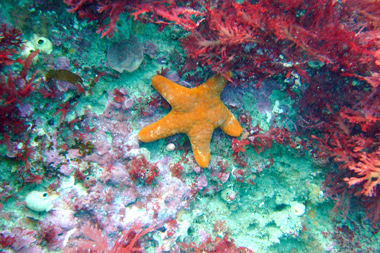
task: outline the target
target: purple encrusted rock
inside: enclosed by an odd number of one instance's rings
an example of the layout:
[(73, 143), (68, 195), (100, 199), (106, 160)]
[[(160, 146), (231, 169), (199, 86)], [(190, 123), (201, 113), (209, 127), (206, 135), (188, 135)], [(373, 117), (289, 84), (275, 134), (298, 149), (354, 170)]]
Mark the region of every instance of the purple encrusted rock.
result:
[(70, 60), (68, 58), (64, 57), (58, 57), (56, 60), (55, 69), (61, 69), (70, 70)]

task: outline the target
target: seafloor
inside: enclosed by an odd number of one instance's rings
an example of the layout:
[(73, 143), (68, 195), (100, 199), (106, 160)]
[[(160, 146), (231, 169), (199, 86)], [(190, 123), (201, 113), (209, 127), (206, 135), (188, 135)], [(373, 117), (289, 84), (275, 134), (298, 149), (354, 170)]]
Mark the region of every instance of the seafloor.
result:
[[(380, 238), (364, 215), (364, 210), (353, 206), (347, 214), (332, 209), (339, 200), (335, 195), (326, 195), (325, 173), (335, 164), (315, 161), (312, 156), (313, 150), (303, 145), (305, 136), (298, 136), (293, 146), (266, 139), (263, 149), (237, 143), (241, 149), (237, 150), (233, 143), (244, 139), (229, 136), (219, 129), (214, 130), (211, 142), (211, 160), (208, 168), (200, 168), (194, 159), (188, 136), (179, 134), (148, 143), (138, 141), (139, 130), (168, 114), (172, 108), (150, 84), (157, 72), (186, 87), (196, 87), (214, 74), (206, 67), (199, 66), (193, 71), (183, 72), (185, 53), (179, 40), (187, 32), (176, 25), (161, 27), (157, 24), (131, 19), (126, 12), (121, 15), (116, 27), (118, 31), (112, 38), (102, 38), (96, 32), (96, 23), (78, 19), (62, 1), (53, 8), (45, 5), (51, 1), (1, 2), (1, 22), (22, 31), (23, 41), (32, 41), (35, 34), (52, 42), (52, 52), (40, 51), (32, 61), (24, 79), (33, 82), (33, 91), (17, 102), (19, 124), (9, 126), (1, 132), (0, 163), (0, 202), (0, 252), (379, 252)], [(263, 80), (259, 88), (253, 83), (239, 84), (228, 82), (220, 97), (246, 131), (260, 130), (262, 134), (274, 128), (285, 130), (282, 137), (298, 130), (294, 119), (297, 112), (297, 102), (288, 95), (286, 78), (273, 77)], [(24, 60), (1, 66), (2, 83), (23, 71), (27, 54), (21, 47), (13, 56)], [(111, 49), (119, 57), (135, 55), (131, 68), (120, 73), (113, 64), (110, 54)], [(60, 76), (62, 68), (73, 74), (70, 78)], [(79, 84), (72, 81), (78, 76), (83, 80)], [(2, 106), (8, 105), (6, 100), (2, 100)]]

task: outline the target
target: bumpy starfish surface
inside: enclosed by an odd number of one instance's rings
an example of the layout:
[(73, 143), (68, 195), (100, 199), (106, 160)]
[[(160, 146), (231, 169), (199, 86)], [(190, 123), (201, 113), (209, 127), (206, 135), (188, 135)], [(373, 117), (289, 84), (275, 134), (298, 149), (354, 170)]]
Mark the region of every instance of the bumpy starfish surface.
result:
[[(189, 137), (196, 162), (203, 168), (209, 166), (210, 156), (210, 143), (214, 129), (220, 127), (226, 134), (237, 137), (240, 136), (243, 130), (239, 123), (231, 112), (223, 103), (220, 98), (220, 94), (226, 85), (227, 80), (221, 75), (217, 75), (209, 79), (203, 84), (197, 87), (190, 89), (177, 84), (160, 75), (155, 75), (152, 80), (153, 87), (170, 103), (172, 109), (168, 114), (158, 121), (141, 129), (138, 135), (141, 142), (150, 142), (179, 133), (184, 133)], [(233, 73), (229, 72), (225, 75), (231, 77)]]

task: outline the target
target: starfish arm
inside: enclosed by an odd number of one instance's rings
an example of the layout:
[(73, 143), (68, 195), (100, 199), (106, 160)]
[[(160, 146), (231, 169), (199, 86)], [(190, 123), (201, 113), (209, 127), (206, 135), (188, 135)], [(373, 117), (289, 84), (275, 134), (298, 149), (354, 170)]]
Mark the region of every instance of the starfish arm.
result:
[(219, 95), (221, 93), (225, 86), (227, 82), (227, 80), (225, 77), (231, 78), (232, 77), (232, 73), (233, 72), (229, 71), (224, 74), (225, 75), (219, 74), (218, 74), (208, 79), (205, 83), (198, 87), (203, 91), (200, 92), (211, 91), (215, 94)]
[(159, 75), (155, 75), (152, 80), (152, 86), (169, 102), (173, 109), (179, 111), (183, 111), (190, 110), (192, 106), (192, 102), (195, 98), (190, 89), (177, 84), (166, 78)]
[(224, 122), (220, 127), (222, 131), (231, 136), (238, 137), (240, 136), (243, 131), (242, 127), (232, 113), (226, 107), (228, 115), (226, 120)]
[(139, 140), (143, 142), (150, 142), (163, 138), (165, 138), (172, 135), (183, 132), (183, 128), (182, 130), (178, 125), (179, 118), (177, 114), (173, 111), (168, 114), (158, 121), (141, 129), (138, 134)]
[(192, 130), (187, 133), (188, 137), (189, 137), (192, 148), (193, 153), (196, 161), (200, 167), (205, 168), (209, 165), (210, 159), (210, 144), (212, 136), (214, 129), (212, 128), (199, 128), (195, 127), (197, 128), (192, 128)]

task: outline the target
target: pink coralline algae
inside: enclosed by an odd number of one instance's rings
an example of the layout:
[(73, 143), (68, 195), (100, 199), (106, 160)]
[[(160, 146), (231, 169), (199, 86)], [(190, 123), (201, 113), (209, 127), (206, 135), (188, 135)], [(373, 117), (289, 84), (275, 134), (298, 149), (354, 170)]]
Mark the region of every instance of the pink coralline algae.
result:
[(16, 227), (17, 228), (12, 228), (11, 231), (6, 230), (6, 231), (1, 231), (0, 236), (5, 238), (9, 238), (8, 241), (11, 242), (9, 246), (10, 247), (12, 251), (10, 252), (21, 253), (43, 253), (43, 252), (40, 246), (34, 245), (37, 241), (36, 236), (37, 238), (37, 234), (35, 231), (31, 231), (27, 229), (18, 228)]
[(55, 201), (55, 208), (49, 213), (41, 226), (48, 226), (48, 224), (55, 224), (64, 235), (57, 238), (56, 246), (60, 245), (63, 247), (62, 243), (67, 231), (79, 225), (73, 215), (74, 213), (81, 214), (81, 220), (95, 222), (98, 227), (102, 229), (103, 233), (110, 238), (114, 238), (117, 233), (121, 232), (124, 228), (132, 226), (138, 219), (144, 227), (151, 224), (153, 219), (156, 225), (173, 219), (178, 211), (183, 208), (188, 206), (191, 189), (178, 179), (172, 176), (168, 165), (169, 159), (166, 157), (156, 163), (160, 176), (154, 185), (135, 184), (131, 179), (128, 174), (125, 166), (117, 165), (106, 168), (100, 171), (99, 179), (94, 186), (88, 188), (87, 194), (80, 194), (76, 188), (67, 188), (60, 193), (61, 197)]
[[(128, 122), (119, 122), (114, 120), (110, 120), (106, 118), (102, 118), (101, 122), (99, 123), (103, 122), (107, 124), (96, 124), (99, 134), (100, 135), (96, 134), (97, 137), (94, 143), (95, 148), (95, 152), (93, 154), (83, 158), (83, 160), (97, 162), (99, 165), (107, 167), (110, 164), (114, 164), (118, 161), (122, 161), (129, 157), (133, 157), (139, 154), (139, 149), (137, 135), (131, 135), (130, 133), (131, 131)], [(106, 138), (105, 132), (112, 133), (112, 142), (109, 142)]]
[(256, 109), (261, 113), (266, 113), (266, 111), (271, 111), (271, 109), (270, 108), (272, 104), (271, 103), (268, 99), (263, 100), (257, 101), (256, 105)]
[(138, 68), (142, 62), (144, 57), (142, 47), (140, 43), (136, 37), (132, 36), (127, 40), (124, 40), (120, 42), (112, 43), (108, 51), (107, 55), (107, 59), (109, 64), (111, 68), (121, 73), (125, 71), (132, 72)]
[(55, 68), (56, 69), (63, 69), (70, 70), (70, 60), (68, 58), (64, 57), (59, 57), (56, 59)]
[(19, 116), (22, 117), (26, 117), (30, 116), (33, 112), (34, 109), (33, 106), (27, 103), (22, 103), (18, 105), (19, 109)]
[[(78, 155), (78, 150), (68, 147), (63, 154), (54, 137), (50, 138), (53, 144), (51, 149), (45, 152), (46, 163), (58, 167), (60, 172), (66, 176), (74, 176), (75, 180), (74, 184), (65, 186), (60, 191), (60, 196), (54, 203), (54, 209), (47, 214), (46, 218), (41, 223), (41, 227), (48, 229), (54, 224), (57, 234), (49, 245), (50, 249), (62, 248), (75, 244), (80, 234), (81, 227), (87, 222), (100, 229), (103, 235), (108, 238), (108, 242), (111, 243), (117, 240), (117, 235), (126, 228), (132, 227), (138, 220), (144, 228), (154, 223), (155, 224), (163, 224), (174, 218), (179, 210), (188, 207), (192, 192), (191, 188), (172, 175), (169, 168), (170, 159), (165, 157), (155, 161), (151, 161), (142, 155), (136, 133), (132, 133), (132, 128), (128, 119), (131, 115), (130, 111), (124, 109), (110, 96), (105, 112), (101, 115), (88, 113), (87, 117), (93, 118), (91, 128), (96, 130), (81, 135), (83, 142), (90, 141), (94, 146), (94, 152), (83, 157)], [(144, 173), (148, 167), (147, 178), (133, 180), (130, 172), (133, 161), (143, 161)], [(78, 228), (74, 234), (68, 235), (69, 231), (74, 231), (74, 227)], [(84, 164), (88, 173), (84, 175)], [(80, 223), (77, 221), (80, 216)]]
[(54, 166), (60, 165), (59, 164), (64, 162), (64, 157), (58, 154), (58, 152), (54, 149), (52, 150), (46, 150), (44, 156), (45, 154), (46, 159), (46, 163)]
[(65, 239), (69, 231), (75, 229), (78, 225), (78, 220), (74, 216), (74, 212), (70, 210), (59, 207), (60, 208), (55, 208), (51, 211), (47, 213), (45, 219), (40, 222), (40, 236), (43, 236), (47, 242), (47, 246), (50, 251), (55, 251), (63, 247)]
[(198, 179), (197, 183), (197, 187), (200, 189), (202, 189), (206, 187), (207, 187), (208, 184), (206, 176), (203, 173)]
[(66, 176), (69, 176), (74, 172), (75, 168), (66, 164), (63, 164), (61, 167), (60, 165), (59, 172), (62, 174)]
[(230, 173), (221, 172), (217, 172), (217, 175), (216, 175), (219, 180), (224, 184), (229, 179)]
[(9, 158), (14, 158), (19, 153), (18, 142), (10, 142), (7, 146), (7, 151), (6, 153)]
[(100, 145), (96, 145), (96, 149), (95, 151), (96, 155), (101, 156), (108, 154), (111, 149), (112, 149), (112, 145), (107, 140), (107, 136), (105, 132), (101, 129), (99, 129), (97, 133), (97, 141), (99, 144)]
[(73, 229), (77, 224), (77, 218), (74, 217), (74, 213), (73, 211), (61, 208), (54, 208), (53, 210), (47, 213), (46, 218), (47, 219), (52, 223), (53, 223), (61, 229), (65, 231), (67, 231)]
[[(129, 120), (132, 112), (123, 108), (122, 103), (115, 102), (113, 94), (109, 94), (109, 100), (103, 115), (87, 112), (86, 117), (92, 119), (90, 128), (95, 130), (86, 131), (85, 120), (78, 125), (80, 130), (73, 133), (76, 137), (78, 133), (83, 143), (92, 142), (94, 149), (93, 153), (82, 156), (69, 143), (57, 143), (57, 136), (50, 136), (51, 148), (45, 151), (45, 162), (59, 171), (62, 175), (73, 178), (74, 182), (63, 185), (59, 192), (60, 196), (54, 203), (54, 209), (47, 213), (40, 226), (45, 232), (54, 227), (54, 235), (51, 239), (48, 248), (52, 250), (71, 246), (76, 244), (83, 226), (87, 223), (101, 231), (111, 245), (117, 240), (118, 234), (127, 228), (133, 227), (138, 220), (142, 227), (147, 227), (153, 223), (162, 225), (175, 218), (178, 211), (188, 206), (193, 194), (192, 189), (180, 180), (172, 175), (169, 165), (170, 161), (168, 157), (152, 160), (142, 154), (136, 133), (132, 132), (132, 126)], [(147, 174), (142, 177), (133, 178), (132, 167), (140, 164), (144, 166), (141, 171)], [(122, 98), (129, 99), (127, 92), (119, 90)], [(207, 179), (202, 175), (201, 185), (207, 185)]]
[(146, 54), (151, 58), (155, 58), (157, 55), (157, 53), (158, 49), (156, 45), (152, 42), (146, 41), (148, 42), (146, 42), (142, 44), (143, 52)]

